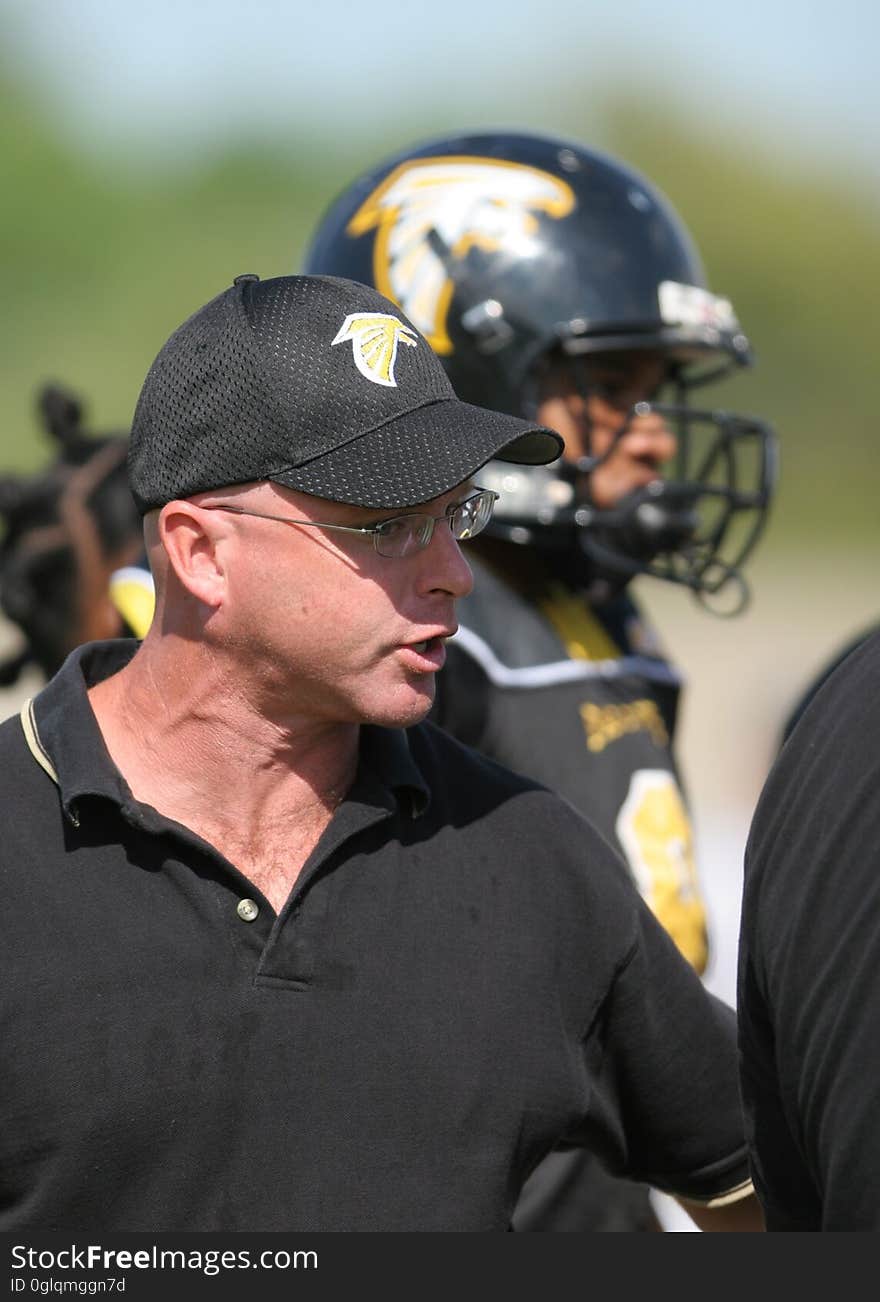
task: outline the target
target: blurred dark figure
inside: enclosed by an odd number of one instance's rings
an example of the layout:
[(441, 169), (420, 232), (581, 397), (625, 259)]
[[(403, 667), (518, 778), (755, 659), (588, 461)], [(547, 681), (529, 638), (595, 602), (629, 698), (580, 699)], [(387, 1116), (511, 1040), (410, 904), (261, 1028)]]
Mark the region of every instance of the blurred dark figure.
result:
[[(43, 425), (57, 453), (47, 467), (33, 476), (0, 475), (0, 518), (4, 524), (0, 549), (0, 610), (24, 634), (25, 645), (0, 662), (0, 686), (13, 685), (27, 666), (35, 664), (48, 678), (59, 668), (68, 653), (82, 642), (124, 635), (142, 636), (145, 609), (151, 616), (152, 595), (144, 590), (145, 566), (141, 520), (130, 493), (126, 470), (127, 435), (122, 433), (94, 434), (83, 429), (83, 409), (78, 397), (54, 382), (41, 388), (36, 401)], [(140, 599), (127, 581), (128, 566), (136, 566), (133, 577), (140, 578)]]
[(757, 801), (745, 852), (737, 995), (741, 1088), (753, 1180), (771, 1232), (880, 1231), (880, 1099), (873, 1068), (880, 1024), (880, 875), (877, 850), (880, 840), (880, 635), (873, 633), (841, 659), (816, 690), (776, 758)]

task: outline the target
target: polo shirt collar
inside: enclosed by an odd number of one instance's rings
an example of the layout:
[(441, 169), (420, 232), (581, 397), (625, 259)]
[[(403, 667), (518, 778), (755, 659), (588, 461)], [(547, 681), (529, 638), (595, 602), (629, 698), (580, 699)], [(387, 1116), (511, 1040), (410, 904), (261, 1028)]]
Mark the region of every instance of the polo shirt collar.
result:
[[(22, 711), (22, 720), (31, 753), (58, 785), (65, 814), (77, 823), (77, 801), (84, 796), (102, 796), (121, 806), (132, 803), (131, 791), (109, 754), (87, 696), (88, 688), (122, 669), (139, 647), (137, 640), (121, 638), (85, 644), (73, 650), (55, 676)], [(428, 807), (431, 792), (413, 757), (405, 730), (363, 725), (361, 732), (358, 772), (348, 799), (364, 798), (368, 791), (377, 798), (383, 788), (398, 799), (404, 797), (408, 811), (414, 819), (422, 815)]]
[(410, 813), (414, 819), (424, 814), (430, 802), (430, 789), (412, 754), (406, 730), (362, 725), (361, 734), (357, 785), (362, 775), (372, 774), (386, 787), (397, 793), (406, 793)]
[(84, 644), (71, 652), (58, 672), (22, 712), (22, 720), (30, 748), (38, 762), (42, 762), (34, 748), (36, 744), (47, 762), (42, 765), (58, 785), (64, 812), (72, 822), (78, 822), (77, 803), (82, 796), (102, 796), (120, 805), (131, 802), (131, 792), (108, 752), (87, 695), (88, 688), (124, 667), (136, 651), (139, 643), (132, 638)]

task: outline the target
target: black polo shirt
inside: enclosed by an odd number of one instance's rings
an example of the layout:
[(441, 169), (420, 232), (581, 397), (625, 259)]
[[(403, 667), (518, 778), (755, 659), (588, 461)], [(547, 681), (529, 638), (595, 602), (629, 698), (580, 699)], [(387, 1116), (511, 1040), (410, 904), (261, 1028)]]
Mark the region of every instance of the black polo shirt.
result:
[(593, 1146), (615, 1171), (706, 1201), (748, 1180), (738, 1101), (733, 1013), (708, 993), (628, 882), (608, 844), (562, 799), (490, 762), (428, 724), (402, 732), (364, 727), (357, 780), (308, 860), (280, 915), (221, 852), (134, 798), (106, 751), (84, 689), (122, 666), (137, 644), (116, 641), (80, 648), (23, 714), (0, 725), (0, 793), (5, 821), (0, 856), (0, 1023), (0, 1229), (139, 1231), (505, 1231), (521, 1184), (541, 1156), (562, 1140)]

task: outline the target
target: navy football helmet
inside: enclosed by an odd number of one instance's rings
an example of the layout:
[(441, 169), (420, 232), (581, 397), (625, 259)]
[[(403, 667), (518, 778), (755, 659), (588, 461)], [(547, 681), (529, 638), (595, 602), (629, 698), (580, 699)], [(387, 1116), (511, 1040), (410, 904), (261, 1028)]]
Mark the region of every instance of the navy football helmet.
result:
[(501, 132), (438, 138), (403, 152), (363, 174), (332, 204), (314, 235), (301, 271), (342, 276), (374, 286), (398, 304), (438, 352), (459, 398), (528, 418), (536, 413), (540, 365), (553, 354), (576, 360), (610, 352), (652, 349), (668, 359), (669, 402), (636, 405), (616, 435), (618, 441), (635, 415), (657, 409), (676, 436), (677, 454), (659, 479), (603, 510), (590, 500), (589, 473), (600, 461), (595, 457), (527, 469), (491, 462), (481, 473), (481, 483), (502, 493), (490, 529), (498, 537), (579, 557), (585, 583), (604, 575), (618, 586), (640, 572), (684, 584), (704, 598), (731, 585), (737, 610), (746, 597), (740, 568), (762, 531), (775, 483), (775, 438), (763, 420), (691, 406), (690, 391), (752, 362), (751, 348), (729, 301), (709, 292), (698, 251), (669, 201), (633, 169), (596, 150), (550, 136)]

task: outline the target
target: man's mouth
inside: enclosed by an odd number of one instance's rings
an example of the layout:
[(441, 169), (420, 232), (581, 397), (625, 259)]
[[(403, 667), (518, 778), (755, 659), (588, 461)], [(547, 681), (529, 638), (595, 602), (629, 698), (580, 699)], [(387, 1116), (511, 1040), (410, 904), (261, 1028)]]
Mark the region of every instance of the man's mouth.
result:
[(446, 640), (446, 635), (438, 635), (410, 644), (411, 649), (420, 654), (424, 654), (428, 652), (432, 652), (443, 646)]
[(435, 671), (442, 667), (445, 660), (445, 644), (449, 634), (445, 632), (416, 642), (408, 643), (403, 649), (413, 657), (417, 658), (419, 672)]

